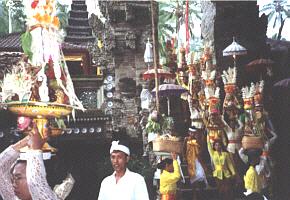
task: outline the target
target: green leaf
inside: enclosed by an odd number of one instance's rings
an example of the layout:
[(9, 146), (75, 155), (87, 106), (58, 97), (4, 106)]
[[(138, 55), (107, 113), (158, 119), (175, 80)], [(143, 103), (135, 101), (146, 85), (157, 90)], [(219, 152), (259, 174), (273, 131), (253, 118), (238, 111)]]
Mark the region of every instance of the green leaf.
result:
[(32, 36), (30, 32), (28, 31), (27, 31), (21, 35), (21, 39), (22, 47), (24, 54), (26, 54), (31, 61), (33, 54), (31, 50)]

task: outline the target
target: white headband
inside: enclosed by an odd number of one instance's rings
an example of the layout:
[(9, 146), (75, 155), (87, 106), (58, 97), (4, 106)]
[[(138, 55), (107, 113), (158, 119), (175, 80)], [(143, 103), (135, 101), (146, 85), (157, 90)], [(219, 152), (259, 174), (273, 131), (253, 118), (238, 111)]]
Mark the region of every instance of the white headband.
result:
[[(30, 152), (21, 152), (19, 158), (17, 159), (22, 160), (28, 160), (29, 156), (30, 157), (32, 156), (28, 153)], [(42, 152), (42, 158), (43, 160), (47, 160), (52, 159), (50, 158), (54, 155), (50, 152)]]
[(129, 148), (121, 144), (119, 144), (119, 141), (113, 141), (110, 149), (110, 154), (114, 151), (121, 151), (127, 154), (128, 155), (130, 155), (130, 151)]
[(189, 131), (194, 132), (199, 130), (194, 127), (189, 127)]

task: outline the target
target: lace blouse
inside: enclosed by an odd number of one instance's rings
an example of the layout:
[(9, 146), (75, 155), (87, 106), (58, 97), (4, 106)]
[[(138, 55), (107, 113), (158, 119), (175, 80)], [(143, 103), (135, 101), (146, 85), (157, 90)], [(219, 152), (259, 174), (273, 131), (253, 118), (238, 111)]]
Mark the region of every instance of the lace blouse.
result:
[[(33, 200), (58, 200), (57, 196), (52, 190), (48, 184), (46, 178), (46, 174), (41, 151), (32, 150), (27, 152), (28, 156), (26, 170), (26, 174), (28, 187)], [(0, 154), (0, 161), (1, 159), (0, 166), (0, 193), (3, 199), (4, 200), (19, 200), (14, 193), (12, 184), (10, 171), (11, 167), (16, 160), (19, 156), (19, 152), (15, 150), (10, 146)]]

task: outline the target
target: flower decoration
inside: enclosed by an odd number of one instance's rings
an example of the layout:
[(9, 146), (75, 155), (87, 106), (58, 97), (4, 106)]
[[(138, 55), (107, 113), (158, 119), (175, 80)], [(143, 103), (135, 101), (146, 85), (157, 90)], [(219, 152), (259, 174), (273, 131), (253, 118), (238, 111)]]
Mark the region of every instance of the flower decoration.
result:
[(35, 26), (39, 26), (47, 28), (53, 28), (58, 29), (59, 27), (59, 20), (56, 14), (55, 4), (55, 0), (34, 0), (31, 4), (31, 5), (28, 12), (27, 13), (28, 20), (27, 21), (29, 27), (32, 28)]

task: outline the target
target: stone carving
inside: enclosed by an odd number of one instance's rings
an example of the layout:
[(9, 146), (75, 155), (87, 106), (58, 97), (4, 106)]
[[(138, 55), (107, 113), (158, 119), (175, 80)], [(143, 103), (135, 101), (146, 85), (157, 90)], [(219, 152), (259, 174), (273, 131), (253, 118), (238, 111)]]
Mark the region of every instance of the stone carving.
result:
[(131, 49), (136, 49), (136, 36), (134, 32), (132, 31), (128, 31), (125, 35), (125, 41), (126, 47), (129, 47)]
[(109, 24), (109, 21), (105, 26), (105, 30), (103, 38), (104, 43), (103, 43), (105, 51), (109, 51), (109, 52), (113, 50), (116, 46), (115, 36), (115, 32), (114, 31)]
[(102, 34), (104, 27), (104, 25), (101, 21), (95, 14), (92, 14), (89, 20), (89, 23), (92, 28), (92, 30), (97, 37), (98, 38), (102, 38)]

